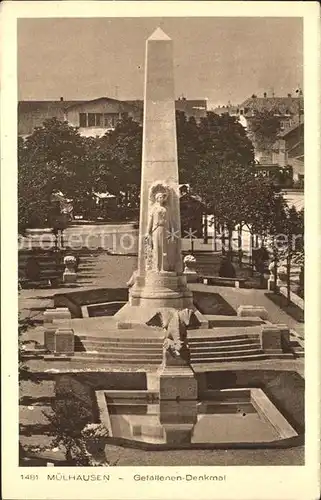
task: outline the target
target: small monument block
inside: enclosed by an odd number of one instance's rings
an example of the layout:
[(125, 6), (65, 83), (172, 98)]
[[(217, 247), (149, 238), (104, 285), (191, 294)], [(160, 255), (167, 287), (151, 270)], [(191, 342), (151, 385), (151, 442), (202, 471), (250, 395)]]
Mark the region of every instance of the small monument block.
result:
[(269, 353), (282, 353), (284, 348), (287, 337), (289, 337), (289, 329), (284, 325), (263, 325), (261, 332), (261, 344), (263, 350)]
[(71, 319), (71, 314), (68, 308), (61, 307), (59, 308), (47, 309), (44, 313), (44, 325), (52, 323), (55, 321), (59, 320), (68, 321)]
[(56, 330), (55, 337), (55, 353), (60, 354), (67, 354), (71, 355), (74, 354), (75, 347), (74, 344), (74, 333), (73, 329), (69, 328), (59, 328)]
[(268, 318), (268, 313), (266, 309), (262, 306), (248, 305), (241, 305), (237, 310), (237, 316), (240, 317), (258, 317), (262, 319), (263, 320), (267, 320)]

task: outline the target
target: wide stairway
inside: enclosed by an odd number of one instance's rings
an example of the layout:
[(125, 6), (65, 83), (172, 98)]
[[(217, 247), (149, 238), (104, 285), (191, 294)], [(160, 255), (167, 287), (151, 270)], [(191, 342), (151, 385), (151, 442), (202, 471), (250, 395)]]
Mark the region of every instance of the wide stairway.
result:
[[(118, 365), (157, 365), (161, 363), (162, 359), (162, 346), (163, 342), (161, 338), (142, 338), (124, 337), (116, 339), (114, 337), (106, 338), (80, 335), (76, 338), (74, 360), (92, 361)], [(210, 336), (201, 338), (193, 335), (189, 336), (189, 341), (191, 356), (191, 364), (210, 363), (233, 361), (244, 361), (264, 359), (267, 357), (261, 348), (259, 334), (243, 334), (220, 337), (216, 337)]]

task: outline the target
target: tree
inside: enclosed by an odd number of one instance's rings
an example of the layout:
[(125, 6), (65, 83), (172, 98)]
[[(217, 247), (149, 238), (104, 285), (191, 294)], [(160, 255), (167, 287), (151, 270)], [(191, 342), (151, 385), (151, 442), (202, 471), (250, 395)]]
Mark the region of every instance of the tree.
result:
[[(84, 466), (99, 465), (110, 465), (105, 461), (100, 460), (98, 463), (88, 449), (88, 444), (91, 443), (91, 448), (96, 455), (98, 450), (101, 457), (101, 445), (100, 440), (104, 443), (108, 433), (107, 429), (101, 424), (91, 424), (92, 417), (91, 412), (82, 402), (77, 399), (72, 391), (66, 391), (63, 396), (56, 399), (52, 405), (52, 412), (43, 412), (50, 424), (49, 433), (54, 436), (51, 446), (58, 447), (64, 451), (66, 463), (70, 465)], [(96, 441), (96, 450), (92, 443)]]
[(277, 138), (277, 136), (280, 130), (280, 117), (275, 115), (275, 112), (272, 110), (266, 110), (258, 112), (248, 120), (248, 134), (254, 145), (256, 150), (263, 151), (270, 151), (274, 144)]
[[(77, 129), (55, 119), (48, 120), (24, 141), (19, 140), (19, 226), (42, 225), (48, 221), (51, 208), (50, 195), (55, 190), (60, 190), (68, 197), (73, 199), (76, 206), (84, 209), (91, 204), (92, 190), (109, 192), (118, 196), (118, 206), (137, 208), (139, 203), (142, 147), (142, 126), (129, 118), (124, 118), (101, 139), (81, 137)], [(240, 178), (253, 162), (253, 147), (246, 135), (244, 128), (234, 118), (227, 115), (220, 116), (210, 113), (198, 125), (193, 118), (187, 120), (183, 113), (176, 113), (179, 172), (181, 182), (187, 182), (193, 185), (194, 190), (203, 200), (206, 212), (215, 210), (230, 231), (240, 211), (236, 202), (242, 198), (239, 192)], [(234, 204), (228, 203), (225, 196), (233, 191)], [(237, 183), (236, 176), (237, 168), (239, 172)]]
[(43, 126), (35, 128), (33, 134), (25, 139), (19, 138), (18, 143), (18, 223), (19, 229), (22, 233), (27, 227), (37, 227), (45, 225), (48, 221), (52, 209), (51, 196), (52, 192), (62, 190), (67, 196), (72, 197), (81, 183), (82, 177), (88, 175), (87, 170), (83, 168), (84, 162), (84, 141), (75, 128), (70, 126), (67, 122), (60, 122), (55, 117), (44, 122)]
[(197, 164), (199, 160), (199, 128), (194, 117), (187, 118), (184, 112), (176, 111), (177, 144), (178, 161), (179, 169), (179, 179), (181, 184), (190, 184), (194, 182), (193, 175)]
[(106, 162), (100, 168), (95, 170), (95, 175), (96, 183), (99, 179), (101, 186), (105, 186), (106, 190), (110, 191), (110, 182), (113, 181), (113, 189), (118, 193), (123, 192), (123, 198), (118, 201), (128, 207), (128, 204), (137, 205), (140, 183), (142, 151), (142, 129), (141, 125), (130, 118), (124, 118), (118, 122), (114, 130), (108, 131), (105, 135), (99, 142), (99, 147), (107, 154), (110, 170), (106, 176)]
[[(261, 241), (261, 247), (265, 248), (265, 243), (270, 233), (274, 231), (274, 222), (284, 216), (285, 202), (278, 189), (270, 179), (258, 177), (252, 173), (247, 180), (246, 188), (243, 191), (243, 202), (242, 211), (244, 224), (249, 230), (251, 237), (251, 248), (250, 261), (253, 269), (255, 262), (253, 249), (255, 245), (254, 240), (254, 236), (259, 237)], [(261, 254), (264, 252), (260, 252), (255, 255)]]
[(265, 224), (265, 233), (269, 241), (269, 245), (272, 251), (272, 256), (274, 264), (274, 292), (277, 293), (277, 286), (278, 266), (284, 255), (284, 239), (286, 238), (285, 231), (285, 225), (287, 205), (282, 195), (277, 195), (270, 198), (270, 204), (267, 206), (268, 214)]
[(31, 151), (25, 140), (19, 137), (18, 144), (18, 230), (21, 235), (29, 227), (44, 226), (48, 216), (50, 207), (50, 202), (47, 190), (47, 172), (43, 163), (39, 162)]
[(300, 254), (304, 254), (304, 210), (298, 211), (293, 205), (292, 207), (286, 207), (283, 222), (283, 229), (284, 239), (281, 246), (282, 257), (286, 263), (286, 277), (287, 299), (288, 306), (291, 302), (291, 269), (294, 256)]
[(242, 189), (246, 184), (254, 159), (253, 147), (244, 129), (235, 118), (226, 114), (219, 116), (213, 113), (208, 113), (206, 118), (202, 119), (198, 127), (197, 155), (193, 169), (190, 175), (193, 180), (193, 191), (200, 196), (206, 207), (207, 213), (214, 213), (215, 222), (219, 222), (222, 227), (224, 241), (224, 232), (227, 231), (229, 240), (229, 248), (231, 244), (231, 237), (233, 228), (240, 220), (242, 196)]

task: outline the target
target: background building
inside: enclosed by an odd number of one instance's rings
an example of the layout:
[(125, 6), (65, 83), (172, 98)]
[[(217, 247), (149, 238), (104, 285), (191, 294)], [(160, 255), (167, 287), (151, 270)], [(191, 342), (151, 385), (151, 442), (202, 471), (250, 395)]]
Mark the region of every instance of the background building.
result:
[(280, 126), (281, 130), (285, 130), (300, 122), (302, 117), (303, 117), (304, 111), (302, 91), (300, 91), (294, 96), (289, 92), (286, 97), (281, 97), (269, 96), (265, 92), (262, 97), (259, 97), (254, 94), (238, 106), (237, 111), (240, 121), (247, 129), (250, 125), (252, 119), (256, 113), (265, 111), (272, 112), (280, 119)]
[[(42, 125), (45, 120), (54, 117), (61, 121), (68, 121), (69, 124), (75, 127), (79, 127), (80, 134), (86, 136), (102, 136), (109, 130), (116, 126), (117, 121), (125, 117), (130, 117), (134, 120), (142, 124), (143, 120), (143, 101), (139, 100), (123, 101), (106, 97), (103, 97), (87, 101), (65, 101), (62, 96), (59, 101), (20, 101), (18, 104), (18, 135), (24, 137), (32, 134), (34, 128)], [(207, 109), (207, 99), (189, 100), (185, 98), (181, 98), (176, 101), (176, 109), (185, 112), (187, 118), (192, 116), (199, 120), (206, 115)]]

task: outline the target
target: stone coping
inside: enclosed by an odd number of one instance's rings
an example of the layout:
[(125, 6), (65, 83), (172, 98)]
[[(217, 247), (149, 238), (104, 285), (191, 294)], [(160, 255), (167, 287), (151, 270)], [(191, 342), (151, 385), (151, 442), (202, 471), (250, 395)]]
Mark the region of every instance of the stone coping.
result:
[[(98, 317), (80, 318), (75, 318), (70, 321), (70, 326), (74, 331), (76, 336), (90, 338), (109, 338), (122, 339), (135, 337), (136, 338), (148, 339), (163, 338), (164, 334), (163, 328), (132, 323), (132, 328), (124, 329), (118, 328), (116, 319), (111, 316), (96, 316)], [(263, 322), (257, 318), (241, 318), (217, 315), (219, 316), (204, 316), (211, 319), (212, 322), (216, 320), (220, 322), (220, 326), (216, 327), (208, 328), (188, 329), (188, 338), (197, 338), (201, 337), (205, 338), (220, 338), (232, 336), (257, 335), (260, 333), (262, 327), (260, 325), (269, 323)], [(226, 326), (222, 328), (221, 322), (226, 323)]]
[[(249, 370), (254, 372), (258, 370), (279, 371), (281, 370), (286, 372), (293, 371), (297, 373), (304, 379), (304, 364), (303, 359), (292, 359), (272, 358), (270, 359), (239, 361), (232, 361), (222, 362), (218, 364), (212, 363), (200, 363), (192, 365), (194, 372), (198, 374), (203, 374), (213, 372), (219, 372), (223, 370), (231, 371), (236, 370), (240, 371)], [(74, 361), (70, 361), (71, 357), (64, 357), (58, 356), (52, 368), (48, 368), (48, 364), (43, 362), (45, 368), (38, 370), (32, 372), (39, 376), (46, 375), (46, 378), (51, 379), (53, 375), (85, 373), (134, 373), (138, 372), (145, 373), (149, 376), (153, 376), (157, 369), (156, 365), (149, 365), (121, 366), (114, 364), (98, 365), (91, 362), (86, 363), (87, 367), (83, 369), (83, 360), (80, 367), (75, 367)], [(37, 365), (39, 365), (39, 360), (37, 359)]]
[[(290, 298), (291, 302), (304, 311), (304, 300), (292, 291), (290, 291)], [(279, 290), (280, 292), (283, 296), (287, 297), (287, 288), (283, 286), (280, 286)]]
[(268, 422), (269, 422), (276, 431), (280, 437), (280, 438), (284, 439), (291, 438), (298, 435), (297, 433), (275, 406), (265, 394), (262, 389), (253, 388), (251, 391), (251, 402), (260, 415)]

